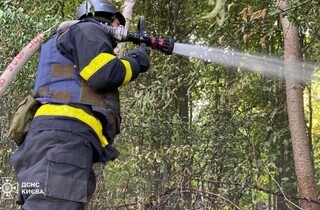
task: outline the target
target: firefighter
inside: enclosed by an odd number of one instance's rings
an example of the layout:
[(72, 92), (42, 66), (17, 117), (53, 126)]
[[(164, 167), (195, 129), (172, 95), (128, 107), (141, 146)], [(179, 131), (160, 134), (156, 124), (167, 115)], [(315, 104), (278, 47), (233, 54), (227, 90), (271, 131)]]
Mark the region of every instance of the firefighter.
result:
[(80, 21), (72, 26), (62, 29), (51, 36), (41, 47), (35, 83), (33, 93), (35, 98), (41, 105), (37, 111), (31, 123), (30, 129), (25, 139), (12, 156), (12, 163), (17, 175), (19, 183), (19, 195), (17, 201), (25, 210), (45, 209), (74, 210), (84, 209), (88, 199), (95, 189), (95, 176), (91, 166), (96, 162), (105, 163), (118, 157), (119, 153), (113, 146), (114, 138), (120, 131), (120, 108), (118, 87), (126, 85), (137, 78), (139, 74), (147, 71), (150, 64), (149, 49), (144, 46), (131, 50), (122, 57), (115, 56), (113, 52), (117, 44), (115, 40), (100, 24), (107, 24), (113, 26), (125, 25), (125, 18), (109, 0), (92, 0), (82, 3), (78, 10), (77, 17)]

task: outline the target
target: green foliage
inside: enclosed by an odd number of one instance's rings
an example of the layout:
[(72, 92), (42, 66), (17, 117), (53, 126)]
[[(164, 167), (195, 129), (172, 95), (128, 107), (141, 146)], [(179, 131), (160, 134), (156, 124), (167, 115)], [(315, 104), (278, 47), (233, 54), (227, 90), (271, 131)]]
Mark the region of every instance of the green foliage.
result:
[[(62, 1), (41, 1), (11, 0), (0, 1), (0, 63), (0, 73), (2, 74), (5, 69), (19, 52), (34, 38), (39, 34), (55, 25), (62, 20), (62, 11), (65, 10), (69, 13), (74, 7), (75, 3), (68, 3), (68, 8), (63, 6)], [(7, 138), (8, 127), (16, 108), (17, 104), (29, 93), (32, 88), (35, 74), (37, 68), (36, 63), (38, 58), (37, 54), (26, 64), (5, 93), (0, 99), (0, 155), (1, 159), (0, 168), (0, 177), (15, 177), (14, 172), (10, 163), (10, 159), (13, 152), (16, 148), (16, 145), (12, 141)], [(4, 209), (17, 209), (16, 205), (14, 199), (1, 199), (0, 207)], [(0, 185), (3, 184), (2, 178)], [(16, 183), (15, 179), (12, 184)]]
[[(305, 96), (306, 116), (308, 116), (307, 120), (307, 124), (311, 132), (310, 134), (309, 132), (309, 138), (310, 138), (312, 142), (314, 161), (315, 173), (318, 186), (320, 185), (319, 180), (320, 175), (319, 170), (320, 164), (319, 160), (320, 154), (320, 147), (319, 142), (318, 140), (320, 135), (319, 130), (319, 112), (320, 108), (319, 97), (319, 93), (320, 89), (318, 80), (315, 81), (308, 85), (310, 86), (305, 90)], [(316, 78), (319, 79), (319, 72), (316, 72), (315, 75)]]
[[(271, 200), (283, 201), (282, 191), (295, 198), (296, 187), (288, 122), (286, 111), (284, 81), (238, 70), (176, 55), (167, 56), (155, 51), (151, 51), (152, 67), (147, 73), (141, 74), (136, 81), (121, 89), (122, 109), (122, 132), (116, 140), (115, 145), (121, 152), (120, 158), (104, 167), (97, 165), (95, 169), (99, 181), (96, 192), (89, 205), (89, 209), (233, 209), (239, 206), (243, 209), (251, 209), (260, 202), (272, 205)], [(147, 27), (151, 35), (174, 38), (176, 42), (183, 43), (202, 44), (210, 46), (229, 46), (240, 50), (276, 56), (282, 55), (282, 35), (278, 22), (278, 12), (274, 1), (229, 1), (225, 6), (226, 12), (225, 21), (220, 25), (214, 20), (204, 20), (200, 18), (212, 10), (207, 1), (183, 0), (143, 0), (136, 3), (131, 29), (135, 31), (138, 17), (142, 15), (146, 17)], [(41, 32), (66, 19), (73, 19), (77, 6), (81, 1), (39, 1), (8, 0), (0, 2), (0, 47), (1, 69), (5, 68), (19, 51), (33, 38)], [(0, 151), (1, 159), (0, 176), (15, 176), (8, 160), (16, 147), (5, 137), (9, 122), (17, 104), (32, 87), (36, 68), (37, 55), (27, 64), (1, 99), (0, 114)], [(319, 45), (317, 19), (319, 7), (312, 7), (307, 3), (288, 11), (301, 23), (301, 33), (304, 37), (302, 46), (305, 58), (315, 61), (319, 60)], [(11, 209), (13, 200), (9, 203), (0, 203), (1, 208)], [(315, 157), (315, 168), (319, 169), (319, 152)], [(314, 131), (314, 142), (320, 136)], [(128, 43), (127, 49), (136, 47)], [(120, 5), (125, 1), (113, 1)]]

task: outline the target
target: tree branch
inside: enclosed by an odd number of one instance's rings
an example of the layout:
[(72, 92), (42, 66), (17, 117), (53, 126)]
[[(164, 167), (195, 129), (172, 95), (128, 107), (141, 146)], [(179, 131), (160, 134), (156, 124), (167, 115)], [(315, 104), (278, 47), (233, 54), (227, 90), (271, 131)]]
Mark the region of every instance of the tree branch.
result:
[[(202, 179), (198, 178), (194, 178), (194, 180), (205, 182), (213, 183), (223, 185), (229, 185), (240, 186), (244, 188), (254, 189), (257, 190), (270, 194), (280, 196), (285, 196), (280, 192), (275, 192), (257, 185), (250, 185), (246, 184), (234, 183), (229, 182), (229, 183), (219, 181), (209, 180)], [(286, 195), (287, 198), (299, 200), (303, 200), (311, 202), (318, 204), (320, 204), (320, 202), (319, 201), (308, 198), (295, 196), (291, 195)]]

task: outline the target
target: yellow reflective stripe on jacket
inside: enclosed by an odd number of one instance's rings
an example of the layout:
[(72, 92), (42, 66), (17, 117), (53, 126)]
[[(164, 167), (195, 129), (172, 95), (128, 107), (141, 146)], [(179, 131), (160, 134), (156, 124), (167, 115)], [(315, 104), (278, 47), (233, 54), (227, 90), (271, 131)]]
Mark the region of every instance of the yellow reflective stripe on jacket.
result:
[(101, 68), (109, 62), (115, 58), (115, 56), (111, 54), (107, 53), (101, 53), (98, 55), (84, 68), (83, 69), (80, 73), (80, 74), (84, 80), (85, 78), (86, 82), (89, 78)]
[(81, 109), (76, 108), (66, 105), (59, 105), (45, 104), (40, 107), (37, 111), (34, 117), (41, 116), (57, 116), (70, 117), (75, 118), (83, 122), (92, 128), (99, 138), (102, 145), (104, 148), (108, 143), (108, 142), (106, 138), (103, 134), (102, 132), (103, 130), (101, 122), (98, 120), (93, 116), (87, 113)]
[(125, 86), (126, 85), (131, 81), (132, 77), (132, 70), (130, 62), (125, 60), (121, 60), (125, 67), (126, 72), (124, 80), (122, 84), (122, 86)]

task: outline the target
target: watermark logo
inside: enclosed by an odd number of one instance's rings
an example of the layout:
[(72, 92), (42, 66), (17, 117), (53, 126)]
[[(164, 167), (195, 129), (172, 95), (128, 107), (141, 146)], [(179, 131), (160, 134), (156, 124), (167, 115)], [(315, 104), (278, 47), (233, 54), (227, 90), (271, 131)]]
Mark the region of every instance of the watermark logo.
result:
[(1, 191), (1, 199), (13, 199), (13, 195), (12, 194), (17, 192), (17, 184), (13, 184), (12, 181), (13, 181), (13, 177), (1, 177), (0, 189)]
[[(15, 182), (13, 184), (13, 177), (1, 177), (0, 189), (1, 197), (2, 200), (8, 199), (12, 199), (14, 198), (13, 195), (17, 193), (19, 188), (19, 184)], [(41, 182), (22, 182), (21, 184), (20, 193), (23, 194), (29, 194), (27, 195), (34, 194), (44, 194), (44, 192), (43, 188), (40, 183)]]
[(21, 185), (21, 194), (44, 194), (44, 191), (41, 186), (40, 182), (22, 182)]

